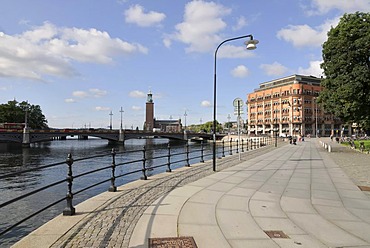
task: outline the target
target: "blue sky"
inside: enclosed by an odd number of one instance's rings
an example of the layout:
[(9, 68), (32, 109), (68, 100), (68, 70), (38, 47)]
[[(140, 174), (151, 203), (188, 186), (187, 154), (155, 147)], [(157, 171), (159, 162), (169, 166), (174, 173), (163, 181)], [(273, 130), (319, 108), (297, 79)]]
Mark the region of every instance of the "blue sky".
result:
[(217, 56), (217, 120), (226, 123), (229, 113), (234, 120), (232, 101), (238, 97), (243, 99), (263, 82), (295, 74), (322, 76), (319, 65), (322, 60), (321, 45), (327, 38), (326, 34), (331, 26), (336, 26), (343, 13), (351, 13), (357, 11), (370, 12), (370, 0), (236, 0), (232, 1), (222, 0), (207, 1), (163, 0), (81, 0), (77, 1), (37, 0), (1, 0), (0, 5), (0, 103), (15, 99), (40, 105), (51, 127), (108, 127), (110, 120), (109, 112), (113, 113), (113, 128), (120, 128), (120, 108), (124, 109), (123, 120), (125, 128), (142, 128), (145, 110), (146, 95), (150, 89), (154, 97), (156, 119), (184, 119), (185, 110), (187, 124), (197, 124), (212, 121), (214, 51), (219, 43), (228, 38), (251, 34), (259, 41), (258, 48), (248, 52), (243, 46), (244, 39), (225, 43), (219, 50)]

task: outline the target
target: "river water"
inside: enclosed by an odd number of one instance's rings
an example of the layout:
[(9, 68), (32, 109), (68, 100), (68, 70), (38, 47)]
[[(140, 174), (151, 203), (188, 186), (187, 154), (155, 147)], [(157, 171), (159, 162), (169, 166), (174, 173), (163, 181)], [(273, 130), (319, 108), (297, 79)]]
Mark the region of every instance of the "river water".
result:
[[(65, 161), (69, 153), (75, 159), (102, 154), (109, 154), (113, 147), (117, 152), (124, 151), (139, 150), (144, 146), (156, 149), (149, 153), (148, 158), (167, 154), (168, 139), (135, 139), (125, 141), (125, 145), (110, 145), (106, 140), (96, 139), (83, 140), (69, 139), (31, 144), (31, 148), (23, 148), (16, 144), (8, 144), (0, 143), (0, 175), (28, 169), (35, 169), (16, 177), (1, 179), (0, 184), (0, 204), (53, 182), (65, 179), (67, 175), (67, 164), (41, 170), (39, 166)], [(64, 197), (67, 192), (67, 183), (59, 185), (0, 209), (0, 231), (1, 231), (44, 206)], [(23, 223), (9, 232), (0, 237), (0, 247), (9, 247), (21, 238), (56, 216), (61, 214), (66, 205), (64, 201)], [(88, 162), (77, 165), (73, 168), (79, 173), (104, 166), (109, 166), (112, 162), (112, 156), (97, 158)], [(73, 199), (74, 206), (83, 201), (108, 189), (111, 183), (106, 183), (76, 195)], [(110, 178), (110, 170), (106, 171), (79, 181), (74, 181), (74, 188), (90, 185), (95, 182)], [(116, 155), (116, 162), (125, 161), (142, 158), (142, 153), (130, 153), (122, 156)], [(137, 163), (124, 167), (117, 168), (116, 175), (123, 173), (127, 170), (140, 169), (143, 163)], [(140, 178), (141, 174), (136, 173), (118, 180), (116, 184), (121, 185)], [(171, 152), (184, 152), (184, 143), (171, 143)], [(162, 172), (166, 170), (163, 166), (160, 170), (150, 171), (148, 175)], [(199, 149), (199, 145), (190, 144), (190, 149)], [(185, 162), (174, 165), (172, 169), (183, 166)], [(209, 153), (210, 148), (207, 144), (205, 154)], [(168, 160), (164, 158), (158, 163), (164, 163)], [(200, 159), (194, 159), (193, 163), (197, 163)], [(147, 166), (154, 163), (148, 160)], [(210, 158), (208, 154), (205, 159)]]

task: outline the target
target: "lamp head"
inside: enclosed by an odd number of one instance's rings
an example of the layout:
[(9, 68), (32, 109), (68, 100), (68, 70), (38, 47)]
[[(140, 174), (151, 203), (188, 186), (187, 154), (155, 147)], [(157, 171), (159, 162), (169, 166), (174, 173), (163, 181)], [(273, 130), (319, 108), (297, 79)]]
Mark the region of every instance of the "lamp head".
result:
[(259, 41), (252, 38), (251, 39), (245, 42), (245, 43), (247, 50), (253, 50), (257, 48), (256, 45), (257, 43), (258, 45)]

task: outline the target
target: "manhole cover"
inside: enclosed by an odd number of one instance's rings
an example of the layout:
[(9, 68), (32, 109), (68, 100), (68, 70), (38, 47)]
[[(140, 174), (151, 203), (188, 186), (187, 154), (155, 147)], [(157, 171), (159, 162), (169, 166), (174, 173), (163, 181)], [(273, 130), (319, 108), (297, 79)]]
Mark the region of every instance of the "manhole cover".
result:
[(197, 248), (197, 246), (193, 238), (194, 237), (166, 237), (164, 238), (149, 238), (149, 248)]
[(361, 191), (370, 191), (370, 187), (366, 186), (357, 186), (359, 187)]
[(270, 231), (263, 231), (271, 238), (290, 238), (282, 231), (268, 230)]

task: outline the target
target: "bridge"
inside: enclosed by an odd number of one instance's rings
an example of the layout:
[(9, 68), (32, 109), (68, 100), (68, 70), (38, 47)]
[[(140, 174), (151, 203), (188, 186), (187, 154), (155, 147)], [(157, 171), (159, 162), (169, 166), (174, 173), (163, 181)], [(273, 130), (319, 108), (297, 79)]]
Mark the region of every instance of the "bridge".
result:
[[(68, 136), (75, 136), (87, 139), (88, 136), (95, 137), (108, 140), (110, 142), (119, 142), (124, 143), (125, 140), (143, 138), (165, 138), (177, 140), (199, 139), (204, 140), (212, 140), (213, 138), (212, 134), (203, 133), (181, 132), (156, 132), (126, 129), (113, 130), (107, 129), (42, 129), (38, 130), (28, 129), (9, 129), (0, 131), (0, 142), (10, 142), (21, 143), (25, 146), (28, 146), (32, 143), (45, 141), (49, 141), (55, 139), (64, 139)], [(216, 135), (216, 140), (222, 139), (223, 135)]]

